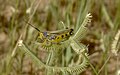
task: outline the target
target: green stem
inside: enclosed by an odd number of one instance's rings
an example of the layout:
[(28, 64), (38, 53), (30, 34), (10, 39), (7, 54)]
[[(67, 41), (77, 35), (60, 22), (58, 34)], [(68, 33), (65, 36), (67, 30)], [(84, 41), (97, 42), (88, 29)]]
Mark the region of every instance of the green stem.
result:
[(95, 74), (95, 75), (99, 75), (98, 74), (96, 70), (92, 64), (90, 62), (88, 58), (89, 57), (85, 57), (87, 56), (83, 53), (82, 54), (86, 59), (93, 70)]
[(111, 56), (112, 55), (110, 55), (107, 60), (106, 60), (104, 64), (98, 72), (99, 75), (100, 73), (105, 66), (109, 60)]

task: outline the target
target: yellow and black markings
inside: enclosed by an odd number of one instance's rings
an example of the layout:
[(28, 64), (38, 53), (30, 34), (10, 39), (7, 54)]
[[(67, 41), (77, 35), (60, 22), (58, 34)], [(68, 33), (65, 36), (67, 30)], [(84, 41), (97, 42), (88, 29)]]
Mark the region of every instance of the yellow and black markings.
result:
[(37, 40), (39, 43), (46, 44), (46, 45), (49, 44), (49, 45), (52, 44), (57, 44), (65, 41), (69, 39), (69, 38), (73, 33), (73, 29), (66, 29), (54, 31), (49, 31), (41, 32), (40, 30), (29, 23), (26, 24), (28, 24), (34, 28), (38, 31), (39, 31), (38, 35)]

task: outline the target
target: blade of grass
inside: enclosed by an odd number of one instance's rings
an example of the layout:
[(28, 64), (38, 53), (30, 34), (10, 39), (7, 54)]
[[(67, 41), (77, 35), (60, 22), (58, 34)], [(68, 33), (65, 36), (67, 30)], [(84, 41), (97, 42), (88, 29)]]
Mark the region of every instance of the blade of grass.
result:
[[(8, 69), (12, 66), (11, 65), (10, 63), (12, 62), (12, 60), (14, 57), (15, 56), (18, 44), (18, 40), (15, 46), (11, 55), (11, 57), (8, 55), (7, 59), (6, 57), (7, 61), (7, 64), (5, 65), (9, 66), (9, 68), (5, 68), (7, 69), (6, 72), (7, 70), (6, 75), (8, 75), (10, 71), (10, 69)], [(41, 0), (39, 0), (38, 4), (36, 5), (35, 9), (30, 17), (29, 21), (27, 22), (30, 22), (37, 9), (39, 5)], [(23, 30), (24, 34), (27, 33), (25, 31), (28, 25), (27, 24)], [(22, 38), (23, 34), (23, 32), (18, 39), (19, 40)], [(37, 0), (35, 0), (35, 1), (36, 1)], [(33, 1), (33, 3), (34, 3), (34, 2)], [(33, 4), (32, 3), (32, 5), (33, 5)]]
[(89, 20), (90, 22), (92, 17), (90, 13), (88, 13), (85, 18), (83, 22), (73, 37), (73, 39), (77, 39), (85, 36), (87, 32), (87, 28), (85, 27), (89, 22), (90, 24)]
[(76, 24), (75, 31), (76, 32), (82, 23), (84, 19), (84, 18), (86, 15), (86, 13), (87, 15), (90, 8), (90, 1), (92, 0), (81, 0), (79, 11)]
[(34, 61), (34, 62), (39, 65), (46, 66), (41, 62), (40, 61), (38, 57), (37, 59), (37, 57), (26, 45), (22, 43), (21, 46), (18, 47), (22, 50), (24, 51), (22, 52), (26, 52), (30, 57), (31, 55), (31, 57)]
[(103, 15), (105, 18), (107, 22), (111, 29), (115, 26), (114, 25), (113, 22), (112, 22), (110, 17), (108, 13), (104, 4), (102, 4), (102, 11)]
[(110, 55), (105, 62), (101, 68), (98, 72), (98, 75), (99, 75), (102, 70), (105, 66), (109, 60), (111, 56), (112, 55)]
[(114, 32), (115, 30), (117, 33), (117, 31), (120, 26), (120, 5), (119, 7), (120, 3), (120, 0), (117, 0), (116, 4), (117, 2), (117, 9), (114, 21), (114, 26), (115, 24), (114, 28)]
[[(12, 56), (14, 56), (17, 49), (17, 46), (18, 46), (18, 42), (22, 38), (23, 35), (23, 33), (20, 36), (13, 50)], [(29, 23), (34, 15), (38, 7), (40, 2), (39, 0), (39, 3), (36, 5), (34, 12), (32, 13), (32, 15), (30, 16), (30, 18), (28, 22)], [(25, 25), (25, 28), (23, 29), (23, 31), (26, 31), (28, 24)], [(34, 3), (34, 2), (33, 2)], [(33, 4), (32, 4), (33, 5)], [(24, 32), (25, 33), (25, 32)]]

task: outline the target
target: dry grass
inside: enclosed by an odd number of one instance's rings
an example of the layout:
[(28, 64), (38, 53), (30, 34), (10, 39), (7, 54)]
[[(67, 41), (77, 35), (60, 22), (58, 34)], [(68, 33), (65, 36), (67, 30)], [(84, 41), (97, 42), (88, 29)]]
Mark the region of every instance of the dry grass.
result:
[[(119, 28), (120, 30), (120, 9), (119, 4), (120, 6), (120, 1), (118, 0), (91, 0), (90, 4), (86, 6), (90, 7), (85, 9), (81, 8), (84, 7), (81, 2), (85, 2), (83, 0), (79, 1), (80, 0), (58, 0), (60, 1), (54, 0), (9, 0), (0, 0), (0, 61), (0, 71), (1, 75), (16, 75), (20, 74), (35, 75), (45, 75), (45, 70), (43, 69), (39, 69), (28, 56), (17, 47), (18, 43), (17, 43), (19, 39), (23, 39), (23, 40), (36, 55), (41, 58), (44, 63), (47, 53), (39, 50), (38, 46), (33, 43), (36, 39), (37, 35), (37, 31), (32, 28), (25, 23), (24, 20), (26, 20), (35, 26), (42, 31), (46, 31), (46, 30), (50, 31), (60, 29), (61, 27), (59, 24), (60, 21), (62, 21), (67, 25), (71, 27), (79, 26), (82, 22), (84, 20), (80, 20), (80, 19), (85, 18), (81, 15), (85, 15), (87, 10), (89, 10), (92, 14), (93, 15), (92, 20), (92, 24), (90, 25), (86, 25), (89, 30), (89, 31), (85, 38), (82, 38), (81, 42), (87, 46), (88, 46), (88, 50), (90, 62), (94, 67), (98, 74), (99, 75), (120, 75), (117, 73), (120, 69), (120, 62), (119, 58), (120, 46), (119, 40), (120, 42)], [(90, 66), (88, 66), (85, 71), (80, 74), (82, 75), (94, 75), (95, 73)], [(68, 62), (67, 60), (70, 59), (71, 54), (70, 53), (75, 53), (73, 52), (66, 51), (65, 53), (69, 55), (66, 60)], [(82, 10), (86, 10), (84, 13)], [(80, 18), (77, 17), (80, 16)], [(116, 53), (116, 55), (113, 54)]]

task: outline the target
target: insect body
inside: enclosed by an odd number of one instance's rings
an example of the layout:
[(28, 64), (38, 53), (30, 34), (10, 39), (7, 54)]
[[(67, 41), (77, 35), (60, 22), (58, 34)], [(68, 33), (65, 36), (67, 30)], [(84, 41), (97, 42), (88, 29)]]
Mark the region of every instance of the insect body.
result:
[(50, 34), (50, 37), (48, 38), (50, 42), (54, 43), (58, 43), (63, 42), (69, 39), (69, 38), (73, 33), (73, 29), (68, 29), (64, 31), (61, 33), (62, 32), (58, 33), (53, 34), (55, 33)]
[(73, 33), (73, 29), (67, 29), (58, 33), (52, 33), (48, 31), (49, 32), (39, 32), (38, 35), (37, 39), (39, 43), (42, 43), (47, 45), (54, 44), (60, 44), (60, 43), (65, 41), (69, 39), (69, 38)]
[(73, 29), (67, 29), (55, 31), (51, 31), (41, 32), (40, 30), (29, 23), (28, 24), (34, 28), (38, 31), (39, 31), (37, 38), (37, 41), (42, 44), (45, 45), (57, 44), (61, 44), (60, 43), (65, 41), (69, 39), (69, 38), (73, 33)]

